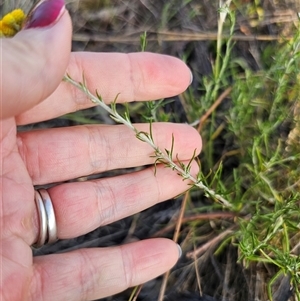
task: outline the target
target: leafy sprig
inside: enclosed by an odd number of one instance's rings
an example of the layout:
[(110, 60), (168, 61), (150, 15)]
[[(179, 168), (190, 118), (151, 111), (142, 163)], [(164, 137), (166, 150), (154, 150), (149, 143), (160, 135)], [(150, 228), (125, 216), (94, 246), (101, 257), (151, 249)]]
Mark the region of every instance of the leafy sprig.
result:
[(174, 146), (174, 136), (172, 136), (172, 145), (170, 150), (161, 150), (155, 143), (152, 133), (152, 127), (150, 122), (150, 128), (149, 133), (144, 131), (140, 131), (133, 125), (127, 112), (123, 115), (119, 114), (116, 107), (117, 95), (113, 102), (110, 106), (105, 104), (100, 94), (96, 90), (95, 94), (91, 93), (86, 83), (84, 76), (82, 82), (78, 82), (73, 79), (67, 73), (64, 77), (64, 81), (71, 84), (83, 92), (93, 103), (98, 105), (109, 113), (111, 118), (117, 123), (123, 124), (133, 131), (136, 137), (137, 138), (151, 146), (154, 151), (155, 165), (161, 163), (175, 171), (185, 180), (189, 180), (193, 183), (192, 185), (199, 188), (204, 191), (205, 195), (212, 198), (224, 206), (228, 208), (232, 207), (231, 203), (222, 196), (211, 189), (204, 184), (201, 178), (201, 172), (197, 177), (191, 176), (191, 165), (195, 158), (195, 150), (188, 164), (185, 164), (179, 160), (178, 155), (176, 157), (177, 162), (174, 162), (173, 158), (174, 156), (173, 152)]

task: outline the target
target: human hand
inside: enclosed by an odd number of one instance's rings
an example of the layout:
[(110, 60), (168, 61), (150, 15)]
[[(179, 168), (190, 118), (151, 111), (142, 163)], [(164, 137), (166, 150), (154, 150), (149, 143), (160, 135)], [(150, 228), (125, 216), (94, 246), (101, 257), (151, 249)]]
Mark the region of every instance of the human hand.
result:
[[(154, 163), (153, 150), (147, 145), (136, 139), (132, 132), (123, 126), (113, 126), (97, 125), (50, 129), (17, 133), (17, 125), (28, 124), (53, 118), (63, 114), (92, 106), (89, 100), (72, 86), (60, 81), (66, 71), (75, 79), (81, 80), (83, 70), (88, 85), (93, 92), (96, 88), (107, 103), (111, 102), (119, 92), (118, 102), (141, 101), (172, 96), (184, 91), (190, 82), (190, 70), (179, 60), (171, 57), (147, 53), (126, 54), (70, 53), (71, 37), (71, 23), (68, 13), (63, 9), (58, 18), (46, 27), (28, 28), (17, 34), (14, 38), (2, 40), (1, 121), (1, 156), (2, 160), (1, 177), (1, 243), (2, 273), (0, 297), (3, 301), (28, 300), (91, 300), (115, 294), (129, 287), (143, 283), (161, 274), (172, 267), (178, 259), (178, 249), (175, 243), (166, 239), (151, 239), (115, 247), (83, 249), (61, 254), (32, 257), (32, 246), (37, 240), (39, 233), (39, 218), (34, 199), (34, 186), (60, 182), (86, 175), (114, 169), (134, 167)], [(72, 238), (86, 233), (98, 227), (126, 217), (181, 193), (188, 188), (188, 183), (171, 170), (159, 165), (155, 176), (152, 168), (115, 177), (84, 182), (63, 183), (48, 189), (55, 211), (58, 239)], [(161, 148), (170, 149), (172, 133), (175, 139), (174, 154), (178, 154), (181, 160), (189, 160), (195, 149), (200, 150), (201, 140), (197, 132), (188, 126), (164, 123), (153, 125), (153, 138)], [(149, 125), (138, 124), (138, 128), (147, 132)], [(49, 3), (64, 3), (60, 0), (48, 0)], [(43, 17), (42, 12), (38, 10), (37, 19)]]

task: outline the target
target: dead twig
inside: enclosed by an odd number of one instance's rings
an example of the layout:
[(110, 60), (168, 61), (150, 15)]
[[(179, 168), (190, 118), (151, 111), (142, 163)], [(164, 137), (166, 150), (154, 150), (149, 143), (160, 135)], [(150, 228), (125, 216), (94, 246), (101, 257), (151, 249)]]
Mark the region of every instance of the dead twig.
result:
[(200, 118), (197, 130), (199, 131), (197, 132), (201, 132), (203, 125), (206, 120), (212, 113), (221, 103), (230, 93), (232, 90), (232, 88), (230, 87), (226, 89), (218, 98), (204, 115)]
[[(109, 36), (96, 34), (91, 34), (83, 33), (85, 34), (75, 33), (73, 35), (73, 41), (85, 42), (94, 41), (92, 42), (111, 43), (125, 43), (140, 44), (140, 35), (145, 31), (147, 31), (147, 41), (173, 42), (188, 41), (188, 42), (195, 41), (217, 40), (217, 32), (207, 33), (201, 33), (179, 32), (152, 32), (145, 30), (136, 32), (132, 35), (118, 35), (114, 36), (110, 35)], [(291, 40), (293, 36), (282, 37), (281, 35), (233, 35), (231, 38), (236, 41), (272, 41)], [(229, 39), (231, 36), (222, 34), (222, 39)]]
[[(231, 219), (237, 217), (237, 214), (233, 212), (210, 212), (206, 213), (202, 213), (187, 217), (183, 217), (182, 221), (182, 225), (183, 224), (190, 222), (202, 220), (222, 219)], [(160, 237), (172, 230), (177, 224), (177, 222), (171, 224), (156, 232), (152, 237)]]
[[(179, 235), (180, 230), (182, 225), (182, 222), (186, 206), (188, 198), (189, 198), (189, 191), (187, 191), (184, 196), (183, 203), (182, 201), (180, 213), (177, 221), (173, 238), (173, 241), (177, 243)], [(166, 289), (168, 280), (170, 273), (170, 271), (168, 271), (168, 272), (164, 274), (160, 291), (158, 299), (158, 301), (163, 301), (165, 294)]]
[(222, 240), (227, 236), (233, 233), (234, 232), (232, 228), (230, 229), (228, 229), (221, 233), (217, 236), (203, 245), (197, 249), (186, 254), (186, 257), (189, 258), (194, 258), (198, 256), (208, 250), (208, 249)]

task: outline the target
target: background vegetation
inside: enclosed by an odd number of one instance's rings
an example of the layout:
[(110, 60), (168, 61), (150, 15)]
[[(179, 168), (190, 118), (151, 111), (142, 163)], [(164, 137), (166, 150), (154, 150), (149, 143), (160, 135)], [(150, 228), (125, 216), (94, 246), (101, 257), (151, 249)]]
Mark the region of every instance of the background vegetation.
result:
[[(136, 1), (98, 0), (75, 0), (68, 3), (74, 24), (73, 51), (113, 51), (124, 52), (145, 50), (177, 56), (187, 62), (194, 74), (194, 81), (188, 90), (177, 97), (149, 104), (133, 103), (127, 106), (133, 122), (166, 121), (190, 123), (197, 128), (203, 138), (204, 146), (199, 159), (201, 170), (199, 177), (207, 186), (224, 197), (232, 206), (224, 206), (198, 188), (193, 189), (175, 200), (158, 205), (143, 212), (73, 240), (63, 241), (36, 251), (36, 255), (54, 252), (63, 252), (74, 248), (115, 245), (133, 240), (161, 236), (175, 239), (182, 246), (184, 254), (174, 269), (169, 273), (142, 286), (104, 300), (164, 300), (203, 300), (252, 301), (257, 300), (300, 301), (300, 78), (298, 72), (300, 66), (299, 47), (300, 39), (298, 15), (300, 4), (297, 0), (240, 0), (223, 2), (206, 0)], [(87, 122), (113, 123), (106, 112), (97, 107), (44, 123), (41, 126), (69, 126)], [(3, 11), (19, 1), (28, 12), (29, 2), (16, 0), (2, 2)], [(119, 106), (118, 110), (121, 114), (126, 108)], [(106, 173), (92, 177), (104, 177)]]

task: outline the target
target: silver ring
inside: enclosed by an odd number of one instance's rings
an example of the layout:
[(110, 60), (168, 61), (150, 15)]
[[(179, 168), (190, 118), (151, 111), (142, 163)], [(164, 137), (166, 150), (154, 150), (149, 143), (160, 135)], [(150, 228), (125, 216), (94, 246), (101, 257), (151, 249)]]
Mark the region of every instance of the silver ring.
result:
[(35, 191), (35, 202), (36, 204), (39, 217), (39, 233), (37, 241), (34, 245), (34, 247), (39, 247), (45, 244), (47, 237), (47, 220), (46, 211), (41, 196), (38, 192), (39, 191)]
[(57, 228), (55, 214), (51, 199), (46, 189), (40, 189), (38, 191), (43, 201), (44, 207), (46, 212), (47, 220), (48, 239), (47, 243), (50, 244), (56, 241), (57, 239)]

